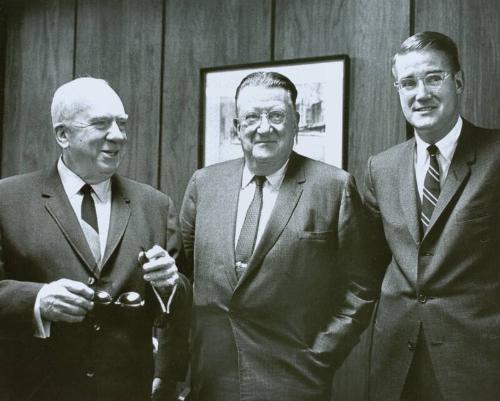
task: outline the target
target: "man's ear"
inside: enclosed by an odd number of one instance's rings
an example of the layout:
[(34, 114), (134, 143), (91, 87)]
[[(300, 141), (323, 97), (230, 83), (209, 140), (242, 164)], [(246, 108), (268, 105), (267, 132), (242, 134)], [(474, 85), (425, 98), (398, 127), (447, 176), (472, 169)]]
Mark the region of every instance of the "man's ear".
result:
[(54, 129), (55, 137), (56, 141), (61, 148), (64, 149), (68, 147), (69, 145), (68, 139), (67, 130), (66, 126), (62, 123), (60, 123), (53, 127), (55, 128)]
[(454, 74), (454, 78), (456, 87), (456, 91), (458, 95), (459, 94), (463, 93), (465, 81), (464, 83), (464, 75), (462, 69)]

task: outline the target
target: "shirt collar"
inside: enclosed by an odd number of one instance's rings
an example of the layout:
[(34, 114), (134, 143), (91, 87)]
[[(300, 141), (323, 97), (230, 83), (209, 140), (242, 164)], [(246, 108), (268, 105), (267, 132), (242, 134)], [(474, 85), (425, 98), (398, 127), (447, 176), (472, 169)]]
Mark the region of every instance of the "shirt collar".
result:
[[(463, 125), (463, 119), (459, 116), (458, 120), (454, 126), (447, 135), (434, 144), (438, 147), (440, 156), (449, 161), (450, 161), (456, 147)], [(427, 148), (430, 144), (423, 141), (417, 133), (415, 133), (416, 145), (417, 157), (425, 160), (427, 156)]]
[[(65, 191), (69, 198), (79, 193), (82, 187), (82, 186), (86, 184), (82, 179), (66, 166), (61, 157), (60, 157), (57, 164), (57, 169), (63, 185)], [(91, 186), (100, 202), (104, 202), (109, 199), (111, 194), (111, 190), (110, 179), (106, 180), (96, 184), (92, 184)]]
[[(279, 189), (284, 178), (289, 160), (288, 158), (283, 166), (274, 173), (270, 175), (266, 176), (266, 179), (273, 188), (274, 189)], [(243, 171), (241, 188), (243, 189), (247, 187), (252, 181), (255, 175), (249, 170), (246, 164), (245, 165)]]

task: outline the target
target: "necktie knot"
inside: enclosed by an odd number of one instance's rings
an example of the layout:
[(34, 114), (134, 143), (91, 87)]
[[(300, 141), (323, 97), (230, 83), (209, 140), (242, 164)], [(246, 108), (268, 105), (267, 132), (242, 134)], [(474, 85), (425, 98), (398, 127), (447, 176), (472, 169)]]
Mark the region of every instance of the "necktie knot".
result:
[(80, 192), (83, 196), (87, 196), (92, 194), (93, 190), (91, 186), (92, 185), (86, 184), (81, 187)]
[(264, 176), (259, 176), (255, 175), (253, 179), (257, 187), (262, 188), (264, 183), (265, 183), (266, 179), (266, 177)]
[(427, 151), (431, 157), (436, 156), (438, 153), (439, 155), (439, 148), (434, 144), (427, 146)]

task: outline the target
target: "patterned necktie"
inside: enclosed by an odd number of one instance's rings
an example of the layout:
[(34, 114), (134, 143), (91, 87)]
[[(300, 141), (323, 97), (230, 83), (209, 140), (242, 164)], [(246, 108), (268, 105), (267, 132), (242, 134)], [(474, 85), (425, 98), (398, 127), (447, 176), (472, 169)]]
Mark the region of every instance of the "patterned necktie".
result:
[(433, 212), (440, 194), (440, 179), (439, 164), (437, 158), (439, 151), (438, 147), (433, 144), (427, 148), (430, 158), (430, 162), (428, 170), (424, 180), (423, 194), (422, 201), (421, 220), (423, 233), (426, 232)]
[(81, 189), (80, 192), (83, 196), (81, 208), (81, 216), (84, 223), (82, 227), (85, 236), (96, 261), (98, 265), (101, 259), (100, 241), (99, 239), (97, 217), (95, 205), (92, 195), (93, 189), (89, 184), (85, 184)]
[(253, 199), (247, 211), (243, 225), (240, 232), (235, 251), (236, 265), (236, 274), (239, 280), (240, 279), (246, 268), (254, 249), (257, 235), (260, 216), (262, 208), (263, 195), (262, 193), (263, 185), (266, 179), (265, 176), (254, 176), (255, 187), (255, 191)]

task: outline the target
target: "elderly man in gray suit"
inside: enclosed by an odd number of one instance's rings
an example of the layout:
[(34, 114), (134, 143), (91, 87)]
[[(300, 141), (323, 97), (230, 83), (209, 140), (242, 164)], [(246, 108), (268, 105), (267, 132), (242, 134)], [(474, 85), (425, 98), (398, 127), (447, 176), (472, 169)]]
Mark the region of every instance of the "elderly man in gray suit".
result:
[(244, 78), (236, 92), (237, 117), (235, 124), (245, 157), (198, 170), (193, 176), (186, 191), (180, 218), (187, 259), (193, 264), (194, 294), (192, 337), (192, 374), (194, 399), (198, 401), (329, 401), (333, 373), (349, 352), (368, 322), (379, 288), (377, 276), (372, 273), (365, 238), (364, 212), (353, 178), (342, 170), (297, 154), (292, 149), (298, 133), (299, 116), (295, 107), (297, 90), (288, 78), (273, 72), (255, 72)]
[(498, 254), (500, 247), (500, 132), (477, 127), (461, 117), (459, 111), (459, 97), (464, 87), (464, 76), (459, 63), (456, 45), (445, 35), (434, 32), (421, 32), (407, 39), (393, 58), (393, 73), (404, 115), (414, 129), (414, 138), (369, 159), (367, 168), (365, 201), (369, 209), (374, 229), (373, 243), (378, 251), (378, 262), (386, 271), (373, 329), (370, 370), (370, 400), (379, 401), (419, 400), (424, 401), (494, 401), (500, 399), (500, 266)]

